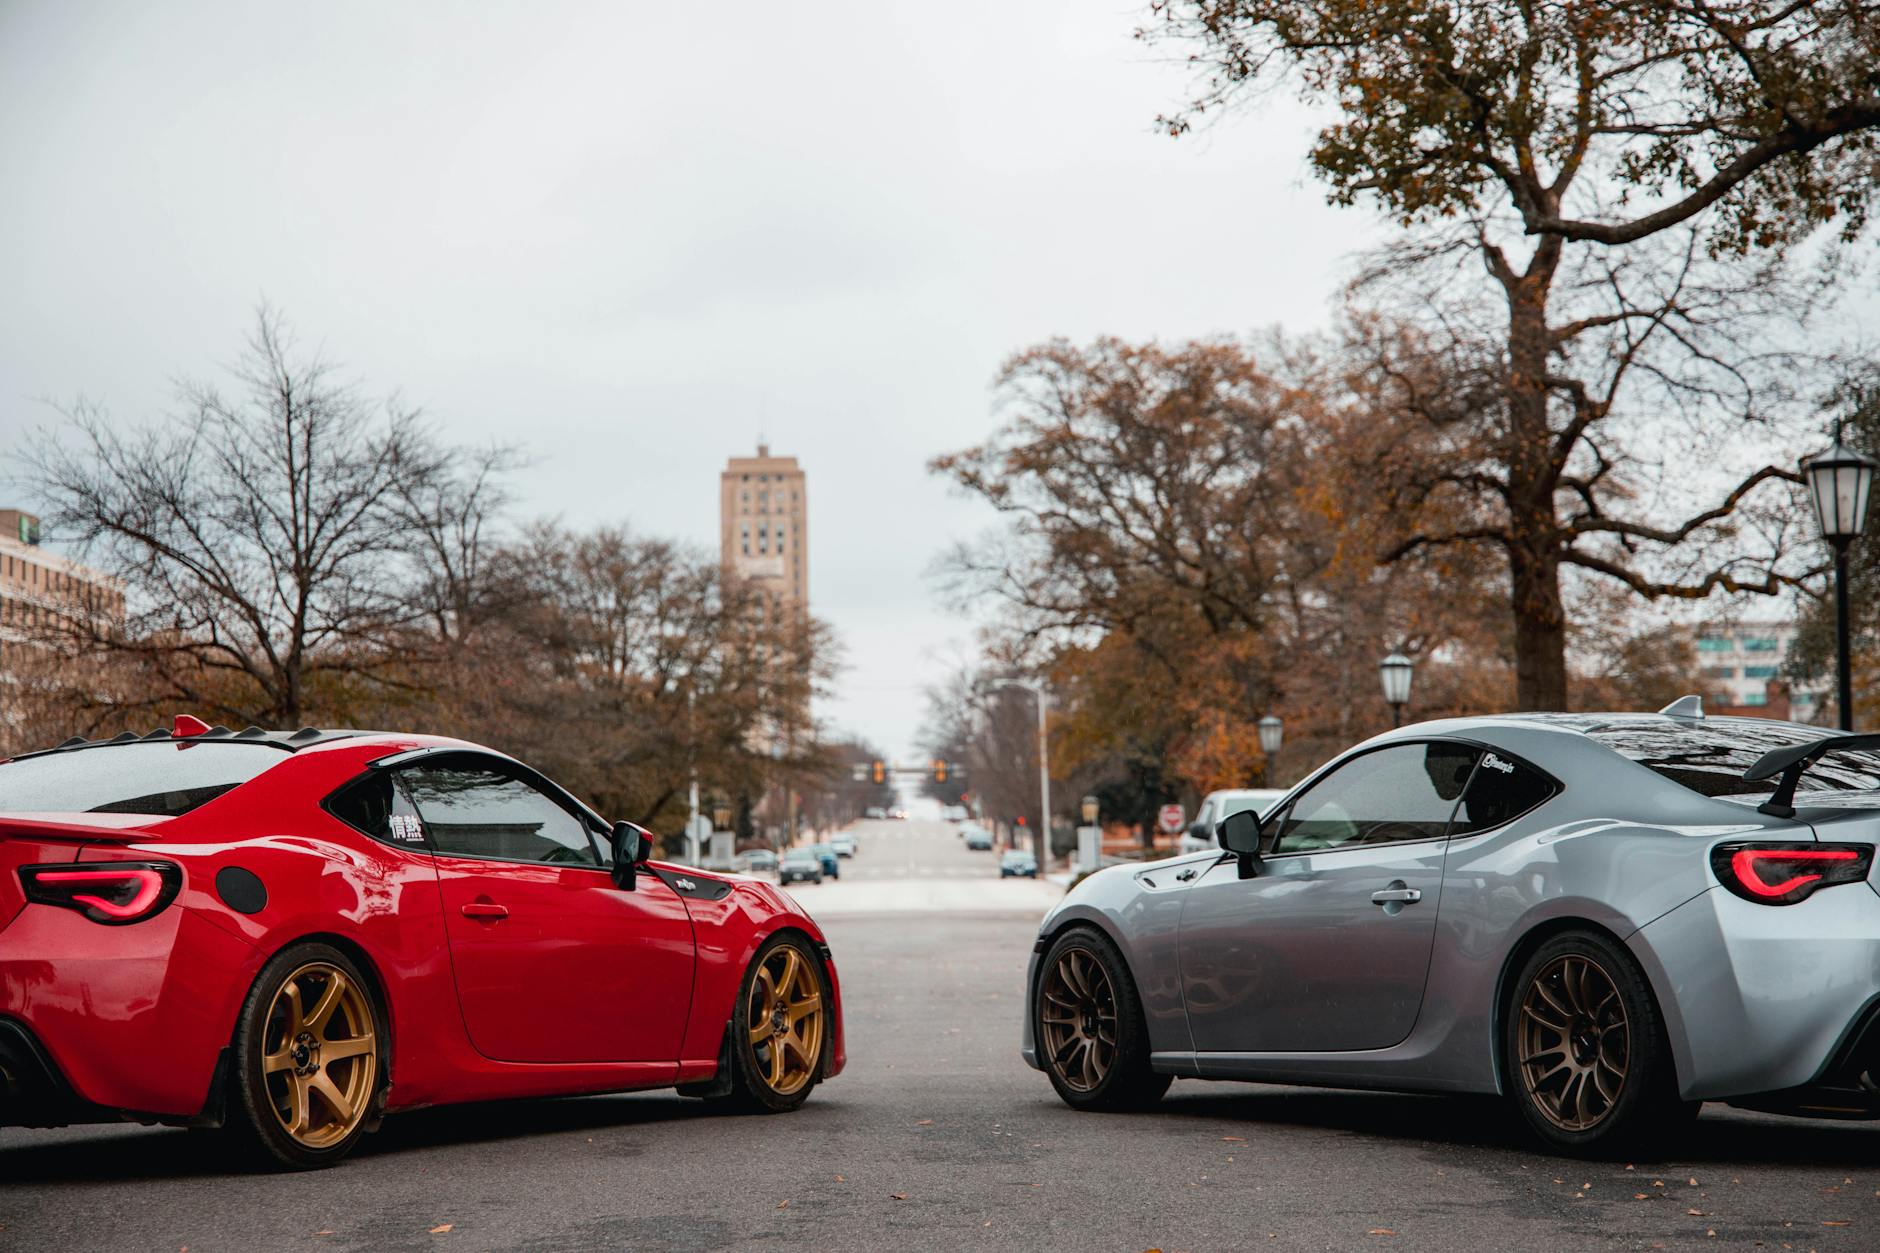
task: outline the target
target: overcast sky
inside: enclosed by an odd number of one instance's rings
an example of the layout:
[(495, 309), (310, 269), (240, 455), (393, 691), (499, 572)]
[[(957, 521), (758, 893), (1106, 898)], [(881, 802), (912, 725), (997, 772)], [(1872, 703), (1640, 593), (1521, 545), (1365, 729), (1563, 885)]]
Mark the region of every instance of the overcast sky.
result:
[(0, 449), (55, 417), (42, 400), (89, 396), (123, 422), (163, 416), (176, 374), (208, 375), (233, 356), (262, 297), (372, 390), (398, 389), (461, 439), (526, 442), (537, 461), (516, 479), (524, 515), (558, 515), (575, 526), (613, 522), (716, 546), (717, 475), (727, 455), (751, 451), (761, 431), (809, 473), (812, 608), (838, 629), (850, 663), (824, 717), (902, 754), (914, 751), (924, 685), (971, 639), (970, 616), (941, 601), (927, 574), (935, 553), (991, 521), (924, 470), (931, 455), (975, 443), (990, 430), (989, 383), (1005, 355), (1052, 335), (1162, 337), (1322, 326), (1372, 218), (1328, 208), (1303, 164), (1310, 119), (1287, 104), (1179, 142), (1154, 131), (1155, 115), (1181, 102), (1186, 71), (1130, 37), (1146, 6), (1087, 0), (852, 0), (842, 3), (593, 4), (0, 3), (0, 234), (8, 260), (0, 306)]

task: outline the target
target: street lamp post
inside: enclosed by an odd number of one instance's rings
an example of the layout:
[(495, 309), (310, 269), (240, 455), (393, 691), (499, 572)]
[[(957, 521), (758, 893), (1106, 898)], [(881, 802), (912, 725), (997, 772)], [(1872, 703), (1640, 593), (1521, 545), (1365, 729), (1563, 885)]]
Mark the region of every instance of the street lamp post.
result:
[(1838, 423), (1833, 446), (1803, 463), (1802, 469), (1812, 497), (1822, 534), (1835, 552), (1837, 682), (1840, 730), (1853, 730), (1853, 708), (1848, 591), (1848, 549), (1851, 542), (1863, 533), (1869, 494), (1877, 462), (1842, 443), (1842, 432)]
[(1256, 725), (1259, 743), (1265, 760), (1263, 766), (1263, 782), (1270, 786), (1275, 762), (1283, 744), (1284, 728), (1283, 719), (1270, 713), (1259, 719)]
[(1037, 707), (1037, 729), (1041, 807), (1041, 820), (1038, 831), (1034, 834), (1035, 852), (1041, 871), (1047, 864), (1049, 850), (1050, 812), (1050, 783), (1049, 779), (1047, 714), (1048, 694), (1042, 685), (1035, 685), (1016, 680), (1007, 680), (1001, 685), (1027, 691), (1034, 696)]
[(1391, 709), (1394, 727), (1401, 726), (1403, 708), (1408, 702), (1414, 671), (1414, 662), (1402, 653), (1394, 651), (1380, 662), (1380, 676), (1384, 699)]

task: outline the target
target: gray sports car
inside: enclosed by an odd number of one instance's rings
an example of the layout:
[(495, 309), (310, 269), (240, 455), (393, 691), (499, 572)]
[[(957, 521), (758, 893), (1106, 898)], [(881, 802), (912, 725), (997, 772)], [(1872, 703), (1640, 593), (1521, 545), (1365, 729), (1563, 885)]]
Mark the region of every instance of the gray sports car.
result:
[(1803, 1116), (1880, 1117), (1880, 890), (1871, 879), (1880, 815), (1880, 735), (1830, 736), (1820, 728), (1756, 719), (1706, 718), (1692, 697), (1656, 715), (1522, 715), (1448, 720), (1402, 728), (1359, 745), (1318, 770), (1262, 819), (1245, 811), (1220, 825), (1220, 850), (1104, 870), (1083, 881), (1044, 921), (1031, 962), (1023, 1054), (1074, 1108), (1119, 1108), (1158, 1100), (1175, 1076), (1505, 1096), (1547, 1147), (1591, 1156), (1628, 1151), (1687, 1120), (1706, 1099)]

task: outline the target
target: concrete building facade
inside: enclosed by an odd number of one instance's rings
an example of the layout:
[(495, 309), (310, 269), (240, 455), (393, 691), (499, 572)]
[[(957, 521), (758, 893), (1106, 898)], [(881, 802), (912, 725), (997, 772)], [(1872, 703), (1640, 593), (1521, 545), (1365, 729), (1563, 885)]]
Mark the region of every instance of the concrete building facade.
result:
[(768, 593), (777, 614), (808, 615), (808, 537), (806, 475), (793, 456), (773, 456), (767, 444), (759, 443), (755, 457), (731, 457), (721, 475), (721, 552), (724, 568), (754, 583)]

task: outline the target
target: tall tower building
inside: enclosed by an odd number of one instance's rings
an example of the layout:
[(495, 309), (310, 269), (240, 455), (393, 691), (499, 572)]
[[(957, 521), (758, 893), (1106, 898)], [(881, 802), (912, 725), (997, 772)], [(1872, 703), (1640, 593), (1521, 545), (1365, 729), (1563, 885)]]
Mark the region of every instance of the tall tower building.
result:
[(794, 457), (772, 456), (767, 444), (759, 443), (755, 457), (731, 457), (721, 475), (721, 550), (723, 566), (767, 591), (780, 616), (785, 612), (807, 615), (808, 543), (805, 475)]

